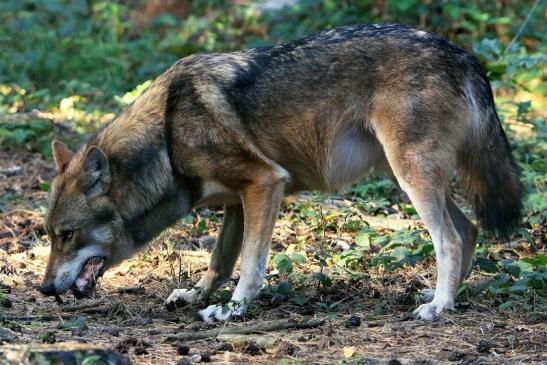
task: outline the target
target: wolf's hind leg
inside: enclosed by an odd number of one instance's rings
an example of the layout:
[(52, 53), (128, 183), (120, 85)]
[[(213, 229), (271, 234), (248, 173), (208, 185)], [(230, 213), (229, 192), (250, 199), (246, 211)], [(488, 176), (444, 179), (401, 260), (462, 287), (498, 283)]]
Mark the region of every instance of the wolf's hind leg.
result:
[(174, 289), (170, 296), (168, 297), (167, 302), (175, 301), (180, 298), (189, 303), (194, 303), (207, 297), (221, 285), (230, 279), (234, 267), (241, 250), (243, 240), (244, 222), (242, 205), (224, 206), (224, 221), (212, 255), (209, 266), (207, 271), (193, 288), (189, 289)]
[(432, 320), (445, 309), (454, 309), (455, 294), (460, 282), (462, 261), (462, 250), (463, 244), (453, 224), (447, 209), (444, 191), (433, 185), (430, 185), (430, 191), (424, 191), (407, 184), (401, 184), (410, 197), (430, 233), (435, 249), (437, 260), (437, 283), (432, 301), (419, 307), (414, 313), (418, 319)]
[[(449, 214), (453, 224), (455, 227), (463, 243), (462, 250), (462, 259), (461, 264), (459, 285), (461, 285), (470, 273), (472, 264), (472, 260), (476, 244), (477, 230), (476, 226), (472, 223), (456, 205), (448, 192), (446, 195), (446, 203)], [(424, 302), (429, 302), (433, 300), (435, 292), (435, 289), (426, 289), (421, 292), (420, 299)]]
[(453, 223), (447, 207), (446, 192), (450, 164), (445, 161), (446, 151), (435, 149), (435, 144), (407, 145), (403, 147), (399, 144), (395, 143), (396, 139), (381, 139), (387, 157), (394, 174), (400, 186), (408, 195), (426, 226), (431, 236), (435, 249), (437, 261), (437, 285), (432, 301), (419, 307), (414, 313), (418, 319), (432, 320), (445, 309), (454, 309), (455, 294), (461, 279), (463, 243)]
[(436, 79), (425, 83), (417, 90), (408, 89), (405, 85), (390, 84), (391, 91), (377, 94), (369, 118), (372, 122), (376, 136), (382, 145), (388, 161), (400, 186), (409, 196), (430, 234), (434, 245), (437, 261), (437, 280), (435, 292), (431, 302), (420, 306), (414, 313), (418, 319), (432, 320), (445, 309), (453, 309), (456, 292), (461, 280), (464, 257), (464, 242), (456, 227), (459, 215), (453, 220), (450, 211), (456, 212), (447, 197), (448, 179), (456, 169), (458, 152), (464, 145), (469, 124), (466, 101), (460, 97), (454, 97)]
[(475, 249), (477, 234), (478, 232), (476, 227), (465, 215), (458, 207), (447, 192), (446, 197), (447, 206), (450, 217), (463, 243), (462, 262), (461, 267), (460, 286), (471, 272), (472, 261)]

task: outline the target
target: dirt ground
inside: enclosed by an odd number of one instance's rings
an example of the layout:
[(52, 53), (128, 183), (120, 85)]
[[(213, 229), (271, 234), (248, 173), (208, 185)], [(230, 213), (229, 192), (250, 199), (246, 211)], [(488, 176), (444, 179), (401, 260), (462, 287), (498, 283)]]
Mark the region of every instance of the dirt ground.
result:
[[(145, 251), (105, 273), (93, 297), (79, 300), (65, 294), (62, 304), (40, 294), (38, 288), (48, 255), (47, 239), (42, 225), (46, 196), (44, 186), (53, 176), (52, 161), (32, 153), (4, 149), (0, 153), (0, 286), (5, 298), (0, 310), (0, 326), (10, 331), (13, 343), (77, 341), (104, 345), (126, 353), (136, 364), (174, 364), (183, 359), (194, 362), (266, 364), (291, 363), (431, 364), (452, 362), (464, 364), (546, 363), (547, 326), (545, 316), (530, 318), (524, 313), (500, 312), (492, 301), (480, 295), (470, 296), (459, 301), (456, 313), (443, 313), (439, 320), (429, 323), (413, 320), (410, 313), (420, 302), (417, 292), (435, 281), (435, 267), (432, 259), (410, 267), (387, 272), (377, 269), (367, 273), (367, 280), (336, 279), (328, 291), (311, 284), (304, 292), (306, 304), (298, 305), (288, 301), (276, 301), (267, 292), (261, 295), (243, 320), (225, 323), (205, 324), (196, 318), (196, 312), (207, 304), (185, 305), (169, 311), (163, 303), (173, 288), (191, 286), (206, 269), (212, 242), (220, 223), (211, 220), (198, 236), (182, 222), (165, 232)], [(212, 329), (244, 328), (273, 321), (288, 320), (292, 323), (304, 323), (311, 319), (321, 320), (316, 328), (275, 331), (255, 335), (255, 342), (233, 345), (225, 336), (172, 343), (165, 340), (169, 335), (200, 332)], [(294, 231), (290, 221), (282, 217), (276, 227), (272, 250), (280, 251)], [(385, 225), (414, 225), (414, 221), (373, 220), (371, 224)], [(237, 278), (211, 300), (212, 304), (227, 297)], [(473, 285), (485, 280), (485, 276), (474, 273), (469, 280)], [(165, 242), (170, 242), (175, 250), (168, 254)], [(257, 346), (265, 337), (271, 343)]]

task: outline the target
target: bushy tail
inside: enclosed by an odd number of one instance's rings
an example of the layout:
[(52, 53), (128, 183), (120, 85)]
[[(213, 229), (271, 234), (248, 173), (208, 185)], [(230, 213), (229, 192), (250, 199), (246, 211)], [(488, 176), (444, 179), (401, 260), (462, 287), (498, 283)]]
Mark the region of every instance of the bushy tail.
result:
[(467, 133), (466, 143), (459, 156), (462, 181), (473, 202), (476, 216), (480, 227), (491, 233), (496, 233), (502, 237), (506, 237), (520, 224), (522, 213), (522, 206), (523, 188), (520, 179), (521, 173), (512, 156), (509, 144), (496, 111), (490, 85), (482, 70), (474, 69), (467, 80), (466, 93), (471, 119), (470, 127)]

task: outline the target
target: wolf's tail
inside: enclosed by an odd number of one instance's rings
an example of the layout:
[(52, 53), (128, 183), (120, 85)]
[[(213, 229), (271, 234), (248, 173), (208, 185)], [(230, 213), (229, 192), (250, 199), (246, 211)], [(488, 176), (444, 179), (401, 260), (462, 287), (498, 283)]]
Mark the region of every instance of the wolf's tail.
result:
[(520, 170), (513, 159), (508, 141), (497, 114), (489, 81), (477, 62), (468, 76), (465, 91), (471, 122), (466, 138), (466, 142), (459, 156), (459, 163), (463, 185), (466, 189), (472, 201), (479, 226), (491, 233), (496, 233), (500, 236), (507, 237), (516, 227), (520, 222), (522, 214), (522, 205), (523, 189), (520, 179)]

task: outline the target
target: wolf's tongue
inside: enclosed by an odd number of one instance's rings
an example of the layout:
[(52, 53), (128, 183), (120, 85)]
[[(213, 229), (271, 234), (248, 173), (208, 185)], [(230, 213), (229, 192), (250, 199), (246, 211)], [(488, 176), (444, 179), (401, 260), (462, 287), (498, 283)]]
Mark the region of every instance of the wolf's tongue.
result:
[(99, 257), (91, 257), (86, 263), (80, 273), (74, 284), (75, 289), (81, 293), (81, 294), (85, 294), (92, 290), (96, 282), (96, 279), (99, 275), (103, 265), (103, 258)]

